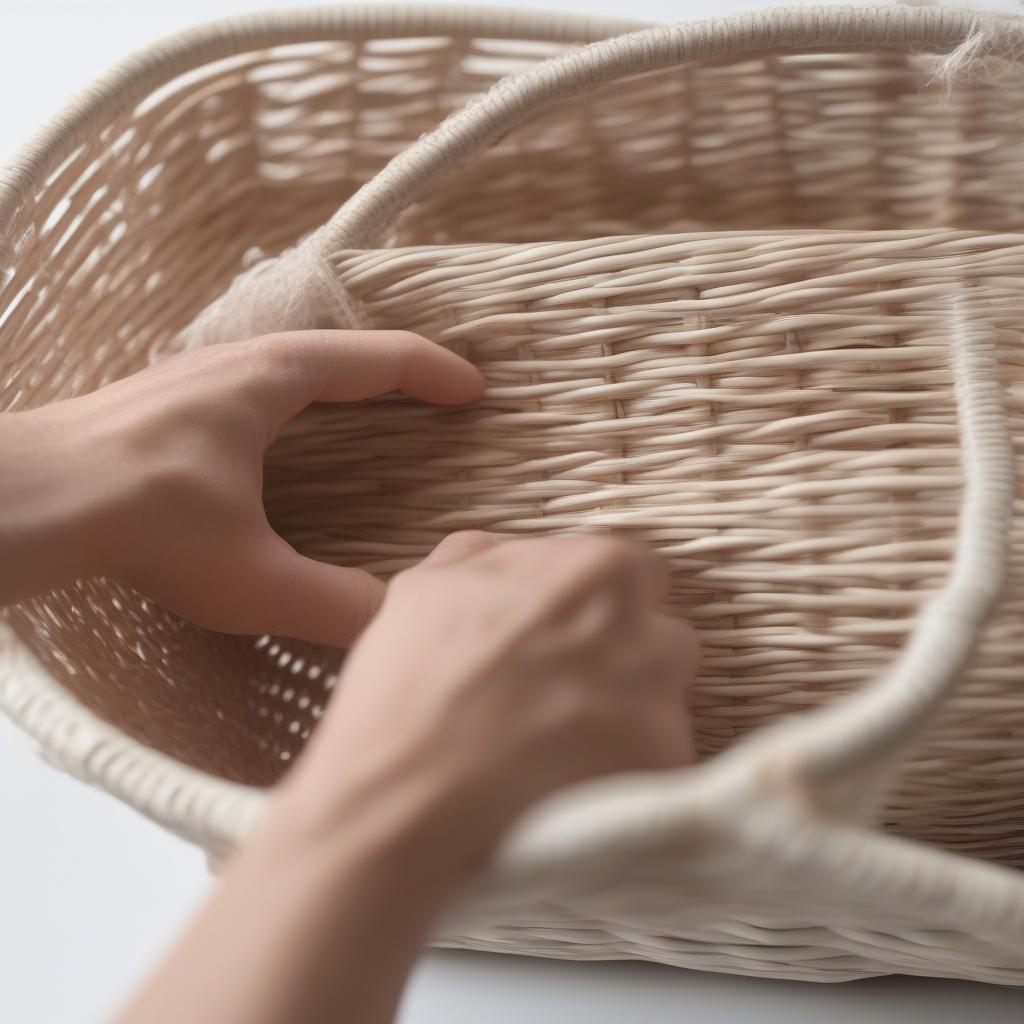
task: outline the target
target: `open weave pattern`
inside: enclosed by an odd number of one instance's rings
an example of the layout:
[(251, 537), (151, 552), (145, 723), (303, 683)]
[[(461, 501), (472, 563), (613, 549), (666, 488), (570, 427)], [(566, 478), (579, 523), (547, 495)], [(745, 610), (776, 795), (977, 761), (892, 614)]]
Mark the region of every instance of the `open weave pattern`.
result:
[[(527, 119), (503, 130), (502, 115), (480, 119), (480, 132), (497, 140), (463, 167), (454, 156), (423, 203), (404, 202), (401, 216), (375, 227), (372, 240), (391, 244), (568, 240), (647, 231), (788, 227), (958, 226), (1008, 231), (1024, 227), (1024, 202), (1016, 181), (1024, 140), (1019, 110), (1024, 99), (1024, 78), (1005, 60), (978, 58), (977, 67), (999, 77), (998, 89), (986, 77), (946, 80), (947, 58), (892, 49), (848, 52), (756, 52), (712, 57), (615, 81), (578, 96), (560, 97), (560, 88)], [(345, 243), (342, 217), (336, 217), (298, 249), (258, 266), (177, 339), (186, 346), (229, 340), (280, 329), (353, 322), (350, 308), (324, 278), (321, 257)], [(386, 207), (404, 186), (382, 178), (373, 201)], [(441, 137), (434, 147), (443, 153), (448, 140)]]
[[(0, 173), (0, 248), (3, 351), (2, 408), (20, 408), (82, 392), (124, 375), (144, 364), (259, 251), (276, 252), (319, 223), (398, 152), (497, 79), (565, 49), (570, 40), (586, 41), (628, 27), (626, 22), (561, 16), (524, 18), (508, 14), (485, 18), (472, 11), (384, 8), (263, 17), (183, 35), (130, 62), (81, 97), (74, 117), (64, 116)], [(73, 286), (76, 303), (61, 304)]]
[[(176, 333), (261, 250), (274, 253), (323, 220), (396, 154), (496, 79), (580, 43), (632, 27), (628, 22), (572, 16), (381, 6), (252, 17), (182, 34), (125, 63), (83, 94), (0, 172), (0, 409), (28, 408), (93, 390), (159, 359)], [(285, 768), (323, 711), (339, 653), (267, 641), (256, 651), (250, 641), (208, 633), (178, 619), (114, 581), (91, 580), (9, 613), (27, 644), (70, 692), (133, 736), (185, 762), (234, 780), (267, 784)]]
[[(894, 657), (914, 612), (947, 574), (961, 480), (949, 350), (952, 298), (966, 287), (979, 333), (995, 326), (1016, 444), (1021, 436), (1021, 80), (931, 82), (944, 57), (822, 46), (807, 52), (751, 53), (654, 73), (559, 103), (444, 180), (390, 229), (394, 253), (339, 250), (315, 272), (333, 302), (311, 312), (304, 300), (275, 303), (290, 327), (337, 317), (421, 328), (485, 365), (493, 385), (479, 411), (441, 413), (389, 401), (341, 411), (314, 410), (284, 435), (267, 460), (270, 515), (301, 549), (393, 572), (460, 523), (523, 532), (602, 527), (651, 540), (675, 563), (674, 604), (697, 621), (709, 652), (694, 715), (707, 768), (583, 805), (513, 842), (440, 936), (451, 944), (580, 957), (636, 956), (716, 969), (825, 980), (898, 971), (1024, 982), (1024, 891), (1017, 873), (984, 861), (1020, 864), (1021, 703), (1013, 688), (1024, 643), (1016, 581), (965, 688), (925, 736), (881, 813), (891, 831), (984, 859), (964, 859), (787, 815), (776, 787), (709, 790), (707, 779), (776, 779), (778, 759), (738, 772), (753, 744), (732, 742), (757, 726), (859, 689)], [(263, 253), (276, 253), (322, 222), (388, 159), (495, 77), (616, 27), (597, 20), (379, 7), (254, 18), (184, 35), (131, 62), (80, 97), (0, 174), (0, 408), (25, 408), (89, 390), (160, 357), (199, 308)], [(338, 653), (272, 637), (231, 638), (197, 629), (113, 581), (91, 580), (13, 610), (0, 634), (0, 700), (54, 760), (221, 855), (241, 837), (261, 801), (244, 786), (273, 781), (301, 749), (337, 680)], [(812, 20), (834, 26), (848, 15), (788, 11), (743, 23), (746, 37)], [(937, 35), (953, 48), (971, 29), (951, 14)], [(1009, 569), (1020, 578), (1019, 519)], [(245, 332), (244, 309), (227, 326)]]
[(847, 53), (772, 53), (707, 66), (691, 65), (641, 75), (557, 104), (445, 179), (424, 204), (406, 214), (399, 233), (414, 242), (559, 240), (680, 229), (789, 227), (968, 226), (1009, 231), (1023, 222), (1024, 206), (1017, 183), (1022, 152), (1019, 108), (1024, 90), (1019, 79), (1004, 79), (999, 87), (967, 82), (950, 91), (935, 75), (941, 62), (930, 56), (880, 51)]
[[(123, 103), (124, 81), (114, 91), (122, 101), (86, 142), (6, 170), (0, 196), (17, 195), (18, 205), (3, 234), (7, 271), (0, 285), (0, 402), (19, 409), (90, 390), (154, 360), (208, 296), (224, 289), (253, 246), (273, 252), (334, 212), (336, 205), (385, 161), (491, 77), (518, 68), (564, 44), (496, 41), (433, 27), (430, 41), (401, 38), (423, 25), (394, 18), (393, 37), (295, 43), (252, 52), (255, 42), (294, 37), (323, 40), (327, 30), (318, 22), (224, 32), (218, 60), (203, 64), (196, 46), (169, 47), (159, 78), (140, 88), (136, 109)], [(806, 218), (813, 191), (821, 198), (820, 218), (874, 227), (950, 222), (995, 230), (1022, 226), (1020, 190), (1005, 186), (1009, 156), (1024, 150), (1020, 87), (1012, 78), (996, 91), (980, 82), (930, 86), (939, 58), (891, 53), (750, 56), (710, 68), (660, 72), (569, 101), (516, 131), (461, 172), (468, 215), (452, 202), (449, 187), (411, 212), (398, 235), (412, 242), (444, 238), (516, 238), (527, 226), (536, 239), (592, 236), (610, 228), (605, 174), (622, 185), (614, 228), (634, 231), (670, 215), (716, 228), (754, 217), (781, 227)], [(92, 581), (20, 612), (24, 638), (71, 691), (134, 735), (191, 764), (240, 781), (268, 783), (292, 760), (322, 710), (338, 660), (336, 653), (268, 639), (255, 654), (246, 643), (197, 630), (112, 583)], [(680, 177), (675, 193), (657, 164), (635, 167), (640, 97), (660, 111), (647, 143)], [(785, 174), (788, 149), (804, 153), (803, 191), (792, 193)], [(929, 151), (933, 178), (903, 179), (902, 165)], [(474, 201), (470, 181), (492, 181), (495, 216)], [(672, 97), (685, 94), (694, 117), (691, 132), (681, 132)], [(786, 100), (788, 114), (766, 120), (765, 96)], [(575, 141), (565, 164), (554, 141), (560, 129)], [(731, 728), (705, 739), (708, 750), (726, 744)], [(210, 672), (237, 681), (232, 688), (208, 686)], [(560, 34), (595, 32), (563, 18)], [(638, 175), (628, 188), (622, 174), (632, 161)], [(843, 188), (830, 187), (836, 166), (844, 169)], [(656, 190), (664, 184), (676, 207), (665, 206)], [(575, 165), (592, 183), (566, 180)], [(537, 201), (546, 203), (543, 217), (528, 216)], [(539, 191), (548, 174), (558, 187)]]

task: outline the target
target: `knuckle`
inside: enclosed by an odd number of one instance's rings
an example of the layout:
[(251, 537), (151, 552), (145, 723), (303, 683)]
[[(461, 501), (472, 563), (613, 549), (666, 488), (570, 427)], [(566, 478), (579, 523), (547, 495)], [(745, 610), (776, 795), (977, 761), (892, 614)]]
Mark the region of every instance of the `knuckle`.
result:
[(284, 332), (275, 334), (265, 335), (230, 346), (237, 349), (239, 379), (249, 387), (263, 389), (267, 382), (286, 383), (291, 377), (303, 379), (311, 372), (316, 373), (323, 369), (328, 355), (328, 345), (326, 339), (317, 332)]
[(426, 595), (438, 592), (442, 589), (449, 591), (458, 589), (458, 584), (452, 582), (452, 568), (444, 565), (417, 564), (394, 575), (387, 585), (387, 592), (404, 601), (408, 600), (414, 603), (422, 602)]
[(470, 555), (490, 548), (496, 544), (496, 540), (488, 533), (478, 530), (462, 530), (449, 535), (441, 543), (444, 547), (445, 552), (456, 555)]
[(582, 535), (572, 535), (539, 542), (536, 552), (538, 560), (549, 566), (552, 573), (564, 577), (574, 578), (590, 571), (601, 564), (604, 557), (605, 541), (601, 537)]
[(423, 339), (418, 335), (412, 332), (403, 330), (388, 330), (380, 332), (380, 342), (390, 349), (393, 357), (400, 362), (404, 361), (413, 357), (422, 349)]
[(599, 573), (604, 576), (616, 576), (627, 573), (636, 564), (637, 554), (632, 545), (612, 537), (596, 536), (580, 537), (579, 549), (581, 560), (586, 567)]
[(395, 574), (388, 583), (388, 592), (400, 596), (410, 592), (416, 592), (420, 587), (422, 578), (430, 571), (425, 567), (417, 565), (401, 571)]
[[(562, 556), (553, 561), (558, 568), (561, 586), (580, 594), (589, 593), (593, 596), (599, 593), (606, 593), (619, 600), (632, 589), (632, 582), (642, 570), (635, 546), (614, 538), (596, 535), (566, 538)], [(607, 607), (609, 615), (615, 611), (615, 607)]]
[(225, 346), (234, 350), (236, 381), (245, 389), (263, 395), (269, 386), (304, 386), (310, 378), (319, 379), (329, 372), (332, 344), (329, 335), (322, 331), (307, 330), (303, 331), (287, 331), (263, 335)]
[(287, 354), (291, 347), (289, 336), (284, 334), (273, 334), (212, 346), (209, 350), (211, 360), (216, 361), (220, 369), (230, 374), (237, 379), (246, 379), (272, 373), (288, 361)]

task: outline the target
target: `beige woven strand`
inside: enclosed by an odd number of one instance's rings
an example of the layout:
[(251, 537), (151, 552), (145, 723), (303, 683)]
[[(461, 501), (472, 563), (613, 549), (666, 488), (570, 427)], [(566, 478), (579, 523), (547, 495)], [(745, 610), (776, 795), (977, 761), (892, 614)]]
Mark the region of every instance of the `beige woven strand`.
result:
[(871, 48), (949, 53), (969, 40), (975, 60), (984, 56), (1015, 60), (1024, 52), (1024, 26), (1019, 18), (934, 7), (818, 7), (759, 11), (739, 16), (649, 29), (598, 43), (538, 66), (533, 72), (504, 81), (397, 158), (368, 185), (353, 197), (309, 244), (321, 257), (338, 250), (375, 245), (401, 211), (436, 187), (439, 180), (529, 116), (551, 104), (619, 78), (693, 62), (709, 62), (725, 57), (798, 51), (812, 48), (832, 50)]
[[(653, 29), (601, 43), (542, 65), (531, 73), (502, 83), (395, 160), (341, 209), (337, 217), (309, 242), (306, 258), (320, 263), (327, 253), (372, 245), (404, 209), (492, 141), (544, 106), (616, 78), (719, 55), (821, 47), (874, 46), (948, 51), (969, 43), (972, 52), (1013, 59), (1023, 51), (1024, 31), (1020, 21), (933, 8), (856, 10), (820, 9), (813, 12), (766, 12), (690, 25)], [(904, 655), (885, 680), (850, 706), (835, 707), (819, 720), (806, 720), (798, 735), (787, 735), (787, 744), (804, 740), (813, 777), (844, 778), (847, 786), (856, 786), (856, 772), (905, 747), (960, 675), (999, 596), (1008, 552), (1008, 532), (1013, 500), (1014, 466), (993, 351), (959, 301), (953, 307), (955, 367), (963, 430), (963, 456), (968, 488), (954, 573), (945, 591), (924, 611)]]
[(107, 123), (112, 110), (128, 111), (169, 81), (221, 59), (264, 48), (335, 39), (357, 41), (384, 38), (415, 38), (425, 36), (487, 37), (581, 43), (645, 27), (645, 22), (568, 13), (439, 4), (405, 4), (369, 3), (262, 12), (218, 20), (202, 26), (182, 30), (126, 58), (77, 94), (14, 153), (0, 171), (0, 238), (24, 194), (32, 189), (77, 145)]
[(949, 53), (969, 42), (973, 60), (989, 57), (1013, 59), (1024, 50), (1024, 32), (1018, 20), (1001, 15), (933, 8), (873, 8), (823, 7), (768, 10), (732, 17), (650, 29), (598, 43), (542, 64), (529, 74), (509, 78), (391, 162), (385, 170), (347, 202), (335, 217), (294, 249), (241, 275), (227, 292), (180, 335), (180, 344), (189, 347), (266, 333), (290, 327), (353, 326), (344, 316), (350, 308), (325, 281), (322, 265), (336, 251), (376, 244), (403, 211), (436, 187), (440, 180), (516, 125), (550, 105), (619, 78), (688, 63), (708, 64), (725, 57), (818, 48), (835, 50), (873, 48)]
[[(639, 957), (707, 969), (827, 981), (900, 971), (1024, 984), (1020, 751), (1024, 533), (1019, 504), (1007, 555), (996, 552), (1022, 454), (1004, 436), (1022, 432), (1024, 211), (1019, 185), (1024, 88), (1010, 70), (1019, 20), (894, 8), (890, 12), (792, 11), (668, 31), (624, 69), (681, 50), (693, 58), (589, 88), (594, 50), (560, 60), (579, 95), (556, 103), (560, 83), (525, 73), (447, 124), (483, 131), (426, 159), (416, 138), (497, 78), (566, 48), (543, 39), (557, 18), (508, 22), (539, 42), (501, 36), (504, 15), (323, 12), (245, 21), (142, 57), (92, 103), (76, 100), (5, 191), (0, 296), (0, 402), (19, 409), (85, 392), (159, 357), (170, 340), (255, 254), (285, 251), (408, 145), (395, 167), (437, 167), (415, 207), (416, 180), (381, 195), (369, 250), (343, 239), (307, 269), (318, 298), (289, 293), (285, 327), (301, 316), (417, 330), (479, 363), (492, 387), (474, 409), (434, 409), (392, 397), (351, 408), (314, 408), (290, 425), (267, 456), (265, 501), (273, 524), (304, 554), (389, 575), (414, 562), (451, 529), (480, 527), (523, 536), (602, 528), (655, 545), (672, 566), (669, 607), (697, 623), (707, 655), (691, 701), (702, 764), (685, 775), (618, 777), (563, 793), (525, 819), (437, 936), (445, 944), (573, 957)], [(0, 633), (0, 701), (50, 759), (223, 858), (265, 805), (261, 790), (300, 752), (338, 681), (338, 653), (274, 637), (225, 637), (192, 627), (113, 580), (90, 580), (10, 610)], [(976, 656), (968, 655), (1006, 571), (1012, 582)], [(483, 139), (510, 110), (522, 114), (493, 145)], [(967, 58), (967, 71), (946, 90), (936, 76)], [(259, 270), (268, 292), (280, 278), (272, 261)]]
[(961, 678), (1002, 593), (1010, 560), (1010, 531), (1014, 509), (1016, 468), (991, 327), (985, 325), (983, 312), (972, 308), (970, 293), (954, 298), (951, 310), (952, 339), (951, 346), (961, 434), (961, 456), (965, 485), (957, 550), (947, 585), (921, 612), (915, 630), (897, 662), (877, 684), (844, 706), (835, 707), (803, 722), (786, 741), (802, 748), (798, 772), (813, 785), (840, 785), (847, 799), (859, 804), (865, 775), (875, 775), (911, 744)]
[[(856, 10), (823, 8), (813, 12), (770, 12), (667, 28), (657, 28), (599, 43), (544, 64), (528, 74), (503, 82), (401, 155), (347, 203), (331, 223), (279, 262), (270, 261), (237, 282), (216, 311), (208, 311), (198, 324), (193, 342), (210, 331), (220, 337), (226, 329), (221, 319), (245, 307), (244, 334), (259, 330), (265, 310), (273, 317), (285, 302), (275, 289), (303, 297), (308, 327), (329, 316), (329, 307), (312, 293), (305, 276), (330, 277), (320, 269), (335, 251), (370, 246), (408, 206), (491, 142), (544, 106), (614, 79), (698, 59), (810, 47), (912, 47), (947, 52), (970, 40), (972, 52), (1012, 58), (1022, 50), (1024, 31), (1018, 21), (933, 8)], [(970, 486), (975, 472), (981, 477), (966, 506), (956, 570), (947, 590), (924, 612), (909, 648), (882, 685), (862, 697), (855, 716), (843, 707), (805, 727), (818, 733), (815, 774), (844, 775), (857, 764), (865, 766), (905, 745), (958, 677), (997, 598), (1007, 551), (1007, 532), (1013, 492), (1013, 463), (995, 376), (995, 359), (975, 333), (966, 340), (962, 302), (953, 311), (957, 376), (964, 416), (964, 450)]]
[[(225, 117), (210, 124), (224, 134), (257, 127), (248, 120), (273, 83), (285, 96), (273, 112), (292, 111), (300, 124), (334, 101), (331, 90), (303, 99), (303, 65), (341, 81), (365, 79), (373, 85), (355, 115), (375, 113), (409, 142), (436, 123), (430, 112), (391, 111), (402, 90), (436, 76), (453, 90), (491, 81), (489, 70), (472, 72), (459, 63), (458, 52), (479, 61), (479, 49), (498, 68), (640, 26), (634, 21), (580, 15), (452, 5), (371, 4), (267, 12), (231, 18), (177, 33), (126, 58), (73, 97), (0, 167), (0, 394), (4, 408), (22, 408), (100, 386), (164, 354), (165, 340), (192, 315), (177, 305), (205, 287), (223, 286), (224, 260), (203, 242), (191, 252), (204, 222), (221, 242), (236, 229), (217, 225), (221, 210), (239, 199), (230, 186), (253, 184), (224, 177), (233, 160), (211, 158), (218, 139), (202, 130), (203, 98), (219, 103)], [(240, 752), (237, 738), (203, 739), (191, 728), (188, 743), (220, 763), (214, 771), (197, 769), (181, 749), (154, 737), (151, 715), (159, 708), (229, 723), (235, 715), (225, 705), (238, 690), (212, 688), (178, 661), (197, 655), (204, 669), (222, 679), (238, 679), (237, 652), (220, 651), (235, 667), (212, 668), (218, 657), (198, 650), (214, 636), (192, 637), (190, 628), (114, 581), (99, 580), (37, 602), (39, 650), (28, 646), (4, 614), (0, 623), (0, 704), (49, 761), (115, 795), (164, 826), (213, 851), (228, 852), (236, 845), (263, 804), (262, 792), (236, 782), (248, 773), (232, 760)], [(97, 649), (113, 656), (110, 665), (92, 665), (86, 652), (65, 653), (83, 608), (117, 633), (128, 654), (103, 641)], [(390, 77), (358, 68), (355, 44), (395, 48), (395, 41), (407, 41), (391, 59)], [(252, 748), (241, 756), (247, 763), (273, 758), (272, 775), (281, 771), (280, 749), (251, 734), (258, 721), (255, 708), (243, 714)], [(167, 703), (145, 681), (124, 679), (126, 656), (177, 699)], [(118, 703), (149, 725), (139, 733), (111, 708)], [(296, 211), (285, 205), (271, 234), (290, 231)], [(329, 681), (331, 651), (311, 663), (317, 677)], [(181, 274), (166, 290), (152, 291), (147, 277)], [(432, 99), (445, 111), (451, 97), (439, 95)], [(437, 45), (448, 36), (454, 44), (449, 51)], [(303, 697), (305, 712), (321, 706)], [(344, 141), (345, 125), (330, 130)]]
[(965, 473), (959, 535), (948, 581), (919, 614), (911, 637), (890, 669), (855, 695), (816, 712), (792, 717), (737, 744), (704, 765), (698, 777), (690, 769), (628, 788), (624, 797), (610, 800), (601, 785), (570, 803), (556, 802), (551, 813), (542, 813), (512, 841), (517, 855), (502, 868), (509, 878), (535, 877), (586, 857), (601, 857), (601, 849), (638, 851), (646, 845), (672, 842), (683, 822), (692, 821), (695, 807), (705, 806), (719, 828), (743, 827), (752, 807), (795, 796), (830, 820), (859, 820), (880, 795), (877, 775), (884, 778), (960, 679), (998, 599), (1010, 556), (1009, 530), (1013, 508), (1015, 464), (994, 348), (994, 333), (966, 297), (956, 297), (950, 307), (950, 350), (961, 435), (960, 461)]

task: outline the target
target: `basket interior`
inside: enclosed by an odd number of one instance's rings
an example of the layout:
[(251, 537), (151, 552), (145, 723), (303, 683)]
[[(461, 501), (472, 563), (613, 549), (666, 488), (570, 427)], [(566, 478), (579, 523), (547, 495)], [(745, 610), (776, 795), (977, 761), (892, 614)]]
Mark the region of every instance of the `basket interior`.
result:
[[(708, 653), (695, 707), (702, 751), (710, 755), (772, 716), (812, 706), (863, 684), (897, 649), (915, 607), (942, 579), (951, 549), (959, 490), (951, 378), (935, 357), (943, 327), (908, 279), (889, 277), (885, 300), (817, 310), (814, 326), (781, 323), (804, 307), (768, 310), (741, 285), (696, 285), (718, 258), (684, 269), (677, 251), (652, 281), (629, 275), (625, 266), (572, 292), (553, 271), (539, 294), (501, 301), (503, 267), (530, 273), (531, 250), (513, 244), (581, 240), (563, 259), (584, 262), (605, 236), (796, 229), (1024, 232), (1024, 104), (1019, 78), (938, 85), (932, 57), (880, 53), (772, 55), (643, 76), (562, 104), (511, 134), (402, 219), (391, 245), (451, 247), (420, 251), (466, 299), (445, 305), (424, 285), (413, 303), (401, 299), (418, 266), (375, 254), (351, 254), (338, 264), (377, 325), (417, 328), (485, 363), (496, 391), (484, 420), (391, 402), (306, 414), (269, 453), (266, 496), (271, 517), (301, 550), (390, 572), (416, 559), (449, 530), (470, 525), (523, 532), (609, 525), (620, 530), (625, 507), (696, 506), (690, 527), (652, 513), (628, 527), (674, 559), (676, 604), (701, 624)], [(92, 390), (144, 366), (239, 270), (252, 247), (275, 253), (324, 220), (391, 157), (498, 77), (560, 50), (558, 46), (507, 40), (408, 39), (282, 47), (222, 61), (170, 83), (65, 158), (4, 231), (0, 285), (0, 409), (29, 408)], [(176, 618), (114, 580), (91, 580), (9, 610), (20, 637), (74, 695), (129, 734), (189, 764), (241, 782), (271, 784), (301, 749), (331, 693), (342, 655), (286, 639), (222, 637)], [(1010, 863), (1021, 858), (1020, 767), (1009, 759), (1011, 733), (1024, 725), (1024, 706), (1008, 691), (1022, 637), (1008, 618), (948, 722), (937, 724), (889, 811), (898, 830)], [(302, 438), (329, 429), (355, 441), (353, 461), (317, 462)], [(601, 424), (662, 416), (673, 429), (637, 464), (633, 429)], [(637, 346), (661, 346), (662, 361), (621, 382), (610, 365)], [(1013, 300), (1020, 268), (998, 263), (984, 277), (990, 298)], [(1006, 371), (1020, 398), (1021, 340), (1007, 322)], [(515, 446), (493, 430), (501, 412), (521, 422)], [(820, 272), (807, 260), (781, 271), (784, 286)], [(623, 383), (617, 399), (587, 395), (592, 383)], [(722, 239), (719, 257), (736, 260), (750, 242)], [(1008, 756), (957, 758), (983, 742)], [(297, 483), (326, 482), (308, 501), (296, 501)], [(600, 318), (615, 314), (615, 342), (601, 338)], [(793, 401), (767, 407), (756, 398), (773, 389)], [(762, 261), (748, 281), (771, 277)]]
[[(472, 409), (437, 409), (390, 396), (355, 408), (317, 407), (288, 427), (268, 454), (264, 496), (272, 522), (308, 555), (385, 574), (415, 563), (453, 528), (488, 529), (519, 536), (568, 531), (610, 531), (658, 548), (673, 569), (669, 605), (698, 625), (703, 645), (701, 674), (693, 696), (700, 750), (712, 755), (759, 725), (854, 691), (881, 673), (905, 643), (921, 603), (944, 582), (955, 546), (962, 482), (954, 381), (950, 361), (951, 297), (966, 294), (998, 337), (1014, 437), (1024, 437), (1024, 337), (1021, 330), (1024, 235), (939, 231), (773, 231), (621, 236), (545, 246), (501, 243), (346, 252), (336, 256), (335, 271), (369, 326), (392, 325), (420, 332), (474, 360), (489, 380), (488, 396)], [(886, 814), (903, 834), (1020, 862), (1024, 773), (1011, 736), (1024, 725), (1024, 702), (1014, 666), (1024, 641), (1024, 594), (1019, 587), (1024, 531), (1018, 522), (1006, 602), (957, 697), (904, 767)]]

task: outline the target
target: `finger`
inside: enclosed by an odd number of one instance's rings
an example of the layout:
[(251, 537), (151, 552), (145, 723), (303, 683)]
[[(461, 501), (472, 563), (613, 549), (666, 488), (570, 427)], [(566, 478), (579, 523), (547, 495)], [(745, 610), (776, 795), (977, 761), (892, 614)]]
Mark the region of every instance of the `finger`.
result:
[(338, 647), (349, 647), (379, 608), (385, 593), (385, 583), (363, 570), (332, 565), (302, 556), (269, 528), (249, 553), (239, 573), (232, 611), (238, 632), (273, 634)]
[(638, 585), (644, 597), (657, 605), (667, 596), (671, 586), (671, 570), (668, 562), (657, 550), (645, 544), (632, 541), (629, 542), (635, 553)]
[(258, 339), (255, 344), (284, 360), (292, 371), (276, 375), (279, 387), (278, 421), (285, 422), (314, 401), (335, 402), (356, 401), (396, 391), (430, 403), (452, 405), (474, 402), (483, 395), (485, 379), (476, 367), (453, 352), (416, 334), (402, 331), (331, 331), (325, 330), (277, 334)]
[(663, 644), (673, 666), (672, 681), (682, 693), (688, 691), (696, 679), (699, 667), (700, 655), (700, 647), (697, 633), (689, 622), (677, 616), (664, 612), (657, 612), (654, 626), (659, 642)]
[(444, 538), (419, 565), (436, 567), (455, 563), (494, 547), (504, 539), (482, 531), (459, 531)]

